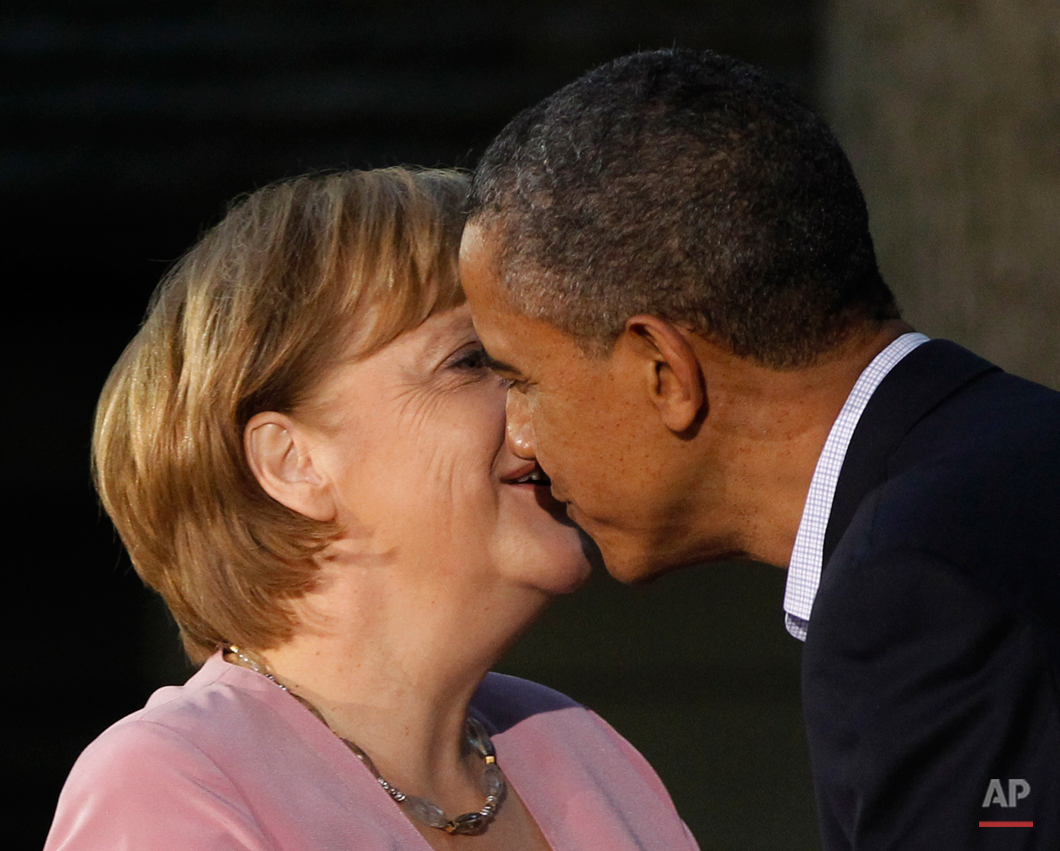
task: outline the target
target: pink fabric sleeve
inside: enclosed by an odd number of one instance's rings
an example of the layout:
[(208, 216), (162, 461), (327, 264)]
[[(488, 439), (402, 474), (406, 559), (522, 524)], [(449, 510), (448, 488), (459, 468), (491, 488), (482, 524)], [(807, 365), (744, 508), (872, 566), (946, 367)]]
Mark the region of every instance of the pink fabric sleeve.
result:
[(262, 834), (258, 821), (231, 780), (191, 742), (163, 725), (142, 720), (119, 723), (90, 745), (77, 761), (59, 799), (56, 815), (44, 851), (272, 851), (277, 847)]

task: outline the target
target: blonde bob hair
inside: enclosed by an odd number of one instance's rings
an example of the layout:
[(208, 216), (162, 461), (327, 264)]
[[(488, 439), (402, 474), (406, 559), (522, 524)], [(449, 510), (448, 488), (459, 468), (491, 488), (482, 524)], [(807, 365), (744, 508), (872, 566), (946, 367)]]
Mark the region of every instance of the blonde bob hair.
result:
[(264, 650), (290, 637), (295, 625), (290, 603), (313, 587), (317, 569), (313, 558), (340, 532), (333, 524), (308, 519), (270, 498), (257, 483), (244, 454), (243, 431), (250, 417), (262, 411), (295, 412), (312, 392), (318, 380), (341, 359), (369, 355), (433, 314), (463, 303), (456, 266), (467, 180), (456, 171), (390, 169), (302, 177), (265, 187), (240, 200), (164, 277), (151, 301), (146, 320), (109, 375), (98, 404), (93, 439), (93, 471), (98, 492), (142, 580), (161, 594), (178, 625), (188, 656), (198, 663), (227, 642)]

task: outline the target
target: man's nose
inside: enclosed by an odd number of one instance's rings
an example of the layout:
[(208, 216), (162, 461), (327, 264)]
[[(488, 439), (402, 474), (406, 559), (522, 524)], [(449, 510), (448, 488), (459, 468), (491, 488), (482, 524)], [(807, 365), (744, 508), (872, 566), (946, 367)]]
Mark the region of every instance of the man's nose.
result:
[(536, 458), (533, 428), (527, 404), (523, 395), (517, 392), (509, 391), (506, 403), (506, 430), (508, 447), (512, 453), (521, 458), (528, 460)]

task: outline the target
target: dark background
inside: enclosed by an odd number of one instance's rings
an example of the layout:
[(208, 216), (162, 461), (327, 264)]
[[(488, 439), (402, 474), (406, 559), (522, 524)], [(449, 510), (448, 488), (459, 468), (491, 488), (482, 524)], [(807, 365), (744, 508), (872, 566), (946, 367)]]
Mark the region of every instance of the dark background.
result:
[[(0, 22), (0, 183), (3, 192), (7, 362), (5, 433), (8, 477), (8, 609), (4, 624), (13, 662), (5, 672), (9, 720), (4, 726), (3, 845), (12, 849), (41, 847), (63, 778), (80, 750), (108, 724), (140, 706), (153, 689), (187, 676), (172, 627), (156, 599), (142, 588), (94, 497), (87, 471), (92, 406), (109, 369), (138, 326), (151, 291), (166, 267), (223, 213), (227, 199), (271, 181), (312, 169), (412, 164), (472, 166), (488, 141), (512, 115), (598, 63), (636, 49), (669, 46), (709, 47), (758, 63), (815, 96), (815, 4), (790, 0), (721, 0), (709, 3), (540, 2), (498, 3), (66, 2), (6, 3)], [(501, 667), (557, 687), (601, 712), (655, 764), (704, 849), (806, 849), (816, 846), (815, 818), (798, 705), (798, 644), (782, 631), (783, 572), (757, 565), (720, 565), (668, 577), (647, 588), (627, 589), (601, 575), (580, 595), (560, 602)]]

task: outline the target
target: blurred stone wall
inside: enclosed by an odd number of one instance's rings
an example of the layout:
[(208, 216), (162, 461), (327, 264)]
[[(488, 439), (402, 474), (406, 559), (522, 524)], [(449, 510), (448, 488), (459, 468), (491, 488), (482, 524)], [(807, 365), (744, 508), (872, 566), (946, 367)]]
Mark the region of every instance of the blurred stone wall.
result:
[(882, 269), (912, 323), (930, 335), (952, 338), (1016, 373), (1060, 389), (1060, 128), (1060, 3), (1053, 0), (831, 0), (823, 8), (820, 101), (850, 156), (866, 194)]

